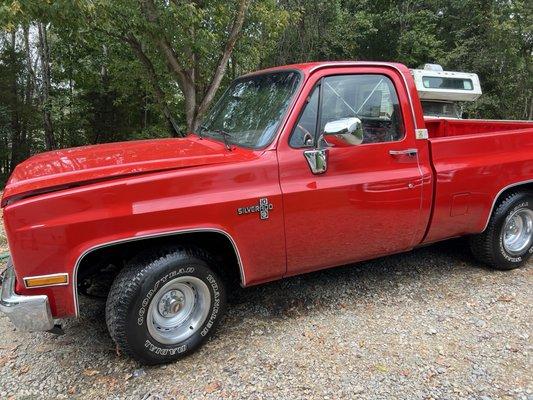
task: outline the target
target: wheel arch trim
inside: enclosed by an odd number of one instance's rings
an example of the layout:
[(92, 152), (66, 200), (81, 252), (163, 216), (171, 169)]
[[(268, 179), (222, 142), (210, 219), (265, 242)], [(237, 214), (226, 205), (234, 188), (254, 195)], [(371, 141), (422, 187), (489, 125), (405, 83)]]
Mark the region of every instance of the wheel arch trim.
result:
[(79, 313), (78, 290), (77, 283), (78, 271), (82, 260), (88, 255), (93, 252), (100, 249), (120, 244), (148, 239), (171, 236), (175, 236), (193, 233), (215, 233), (220, 234), (227, 238), (231, 244), (235, 253), (239, 268), (242, 287), (246, 285), (246, 279), (242, 259), (236, 243), (232, 236), (224, 230), (219, 228), (194, 228), (192, 229), (183, 229), (130, 237), (102, 243), (91, 247), (82, 252), (80, 256), (77, 259), (72, 274), (72, 287), (75, 310), (75, 316), (78, 317)]
[(513, 183), (506, 186), (499, 191), (494, 198), (485, 223), (483, 228), (482, 231), (483, 233), (487, 228), (491, 217), (497, 202), (501, 195), (506, 191), (514, 187), (533, 183), (533, 179), (532, 179), (527, 180)]

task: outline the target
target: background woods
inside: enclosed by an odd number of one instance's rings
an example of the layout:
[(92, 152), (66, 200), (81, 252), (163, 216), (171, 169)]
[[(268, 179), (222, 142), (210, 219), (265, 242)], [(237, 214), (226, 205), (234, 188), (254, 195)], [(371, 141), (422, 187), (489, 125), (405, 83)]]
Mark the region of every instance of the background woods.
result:
[(204, 114), (231, 79), (245, 72), (273, 65), (314, 60), (339, 59), (398, 60), (413, 68), (427, 62), (441, 63), (447, 69), (478, 72), (485, 95), (467, 109), (470, 117), (528, 119), (533, 118), (533, 75), (531, 69), (533, 46), (532, 2), (516, 0), (253, 0), (216, 1), (212, 0), (78, 0), (0, 0), (0, 186), (18, 162), (35, 153), (56, 148), (140, 138), (172, 136), (197, 128)]

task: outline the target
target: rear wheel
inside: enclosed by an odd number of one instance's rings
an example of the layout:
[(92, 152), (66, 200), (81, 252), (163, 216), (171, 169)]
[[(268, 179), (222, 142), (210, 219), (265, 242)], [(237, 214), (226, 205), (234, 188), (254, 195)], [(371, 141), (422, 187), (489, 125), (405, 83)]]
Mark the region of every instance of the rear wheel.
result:
[(122, 352), (146, 364), (156, 364), (174, 361), (192, 352), (206, 340), (221, 317), (225, 306), (225, 296), (223, 283), (214, 271), (215, 267), (211, 256), (198, 249), (185, 248), (177, 249), (167, 248), (148, 252), (135, 259), (121, 271), (113, 283), (106, 304), (106, 320), (111, 337)]
[(497, 204), (486, 229), (482, 234), (471, 236), (470, 241), (471, 249), (476, 258), (494, 268), (506, 270), (517, 268), (525, 264), (533, 252), (533, 194), (526, 192), (514, 192), (506, 196)]

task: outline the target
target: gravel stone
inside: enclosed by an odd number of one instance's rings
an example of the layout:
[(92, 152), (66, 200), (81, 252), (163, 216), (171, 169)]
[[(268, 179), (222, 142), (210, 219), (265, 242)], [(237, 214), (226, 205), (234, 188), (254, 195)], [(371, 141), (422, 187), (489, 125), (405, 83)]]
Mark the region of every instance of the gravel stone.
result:
[(533, 400), (532, 358), (533, 286), (533, 262), (518, 270), (504, 272), (486, 269), (474, 261), (461, 240), (452, 240), (410, 252), (240, 290), (236, 300), (229, 304), (226, 317), (209, 342), (198, 351), (175, 364), (153, 367), (141, 366), (117, 353), (106, 331), (103, 302), (81, 298), (81, 318), (64, 321), (65, 335), (16, 332), (5, 316), (0, 316), (0, 398), (131, 399), (355, 399), (516, 399)]

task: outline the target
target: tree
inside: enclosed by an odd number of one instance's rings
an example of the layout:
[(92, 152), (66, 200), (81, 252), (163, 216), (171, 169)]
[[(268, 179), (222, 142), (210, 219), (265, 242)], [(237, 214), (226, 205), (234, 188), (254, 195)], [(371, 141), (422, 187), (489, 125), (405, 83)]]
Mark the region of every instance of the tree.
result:
[(484, 94), (477, 102), (464, 105), (471, 116), (484, 118), (529, 119), (533, 117), (533, 74), (530, 67), (533, 50), (533, 27), (531, 1), (520, 0), (194, 0), (3, 0), (0, 6), (0, 185), (18, 163), (33, 154), (47, 149), (143, 138), (162, 137), (196, 129), (221, 90), (235, 77), (260, 68), (296, 62), (327, 60), (395, 60), (415, 68), (427, 62), (441, 63), (446, 69), (477, 72), (480, 76)]
[(281, 41), (269, 56), (268, 64), (282, 64), (288, 62), (335, 59), (400, 61), (411, 67), (417, 67), (428, 62), (440, 63), (445, 69), (475, 72), (479, 74), (484, 94), (477, 102), (464, 104), (470, 115), (481, 118), (531, 119), (533, 115), (533, 76), (531, 69), (531, 60), (533, 52), (533, 29), (531, 0), (410, 0), (400, 1), (380, 0), (283, 0), (283, 5), (298, 15), (283, 33)]
[(39, 43), (38, 48), (39, 49), (42, 77), (42, 92), (41, 96), (42, 100), (43, 126), (44, 126), (46, 149), (51, 150), (56, 147), (56, 142), (54, 136), (53, 126), (50, 107), (51, 76), (50, 53), (47, 26), (42, 22), (38, 22), (37, 26), (38, 28)]
[(152, 0), (122, 0), (117, 2), (97, 1), (88, 6), (84, 7), (83, 11), (95, 28), (128, 45), (145, 69), (147, 81), (151, 84), (154, 96), (159, 102), (166, 117), (176, 126), (171, 113), (165, 102), (165, 93), (161, 81), (171, 79), (179, 89), (183, 97), (185, 120), (187, 130), (196, 130), (202, 117), (211, 105), (222, 82), (243, 30), (254, 24), (255, 33), (247, 37), (258, 47), (262, 47), (261, 38), (264, 31), (284, 28), (279, 22), (287, 19), (286, 12), (277, 8), (274, 0), (259, 1), (241, 0), (227, 2), (217, 1), (193, 1), (189, 2), (174, 0), (170, 1)]

